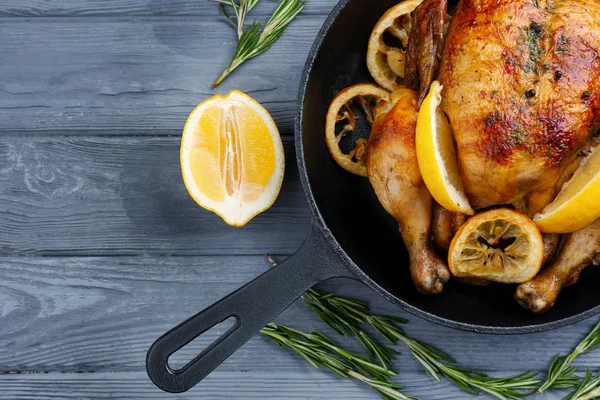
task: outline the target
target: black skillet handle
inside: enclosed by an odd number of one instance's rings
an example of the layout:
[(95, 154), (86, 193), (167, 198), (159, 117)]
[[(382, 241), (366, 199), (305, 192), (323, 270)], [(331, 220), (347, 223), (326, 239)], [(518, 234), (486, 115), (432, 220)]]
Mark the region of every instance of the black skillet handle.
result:
[[(309, 235), (302, 247), (290, 258), (276, 267), (271, 269), (236, 291), (177, 326), (158, 339), (148, 350), (146, 364), (148, 375), (155, 385), (167, 392), (178, 393), (186, 391), (198, 383), (291, 304), (307, 290), (320, 281), (335, 277), (353, 277), (352, 273), (343, 265), (317, 226), (313, 225)], [(231, 317), (236, 319), (233, 327), (180, 370), (173, 370), (168, 364), (168, 358), (175, 352), (209, 329)]]

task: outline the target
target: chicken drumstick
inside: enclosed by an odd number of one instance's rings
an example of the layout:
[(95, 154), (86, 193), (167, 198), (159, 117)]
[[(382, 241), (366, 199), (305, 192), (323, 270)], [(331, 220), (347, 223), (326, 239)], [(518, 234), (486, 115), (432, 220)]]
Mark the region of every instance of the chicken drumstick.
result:
[(380, 202), (398, 223), (403, 238), (409, 253), (412, 279), (418, 291), (425, 294), (436, 294), (442, 291), (444, 285), (450, 278), (449, 270), (443, 261), (437, 256), (430, 243), (430, 229), (433, 200), (422, 178), (417, 161), (415, 145), (418, 93), (408, 89), (398, 89), (392, 95), (392, 103), (386, 107), (375, 110), (376, 118), (372, 128), (366, 159), (367, 174)]

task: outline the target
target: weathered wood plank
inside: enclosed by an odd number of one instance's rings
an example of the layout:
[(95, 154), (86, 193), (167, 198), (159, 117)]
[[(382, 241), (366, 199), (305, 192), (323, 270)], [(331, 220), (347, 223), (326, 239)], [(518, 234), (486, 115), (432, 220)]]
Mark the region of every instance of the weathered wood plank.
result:
[(310, 47), (325, 17), (309, 16), (295, 20), (280, 40), (270, 51), (244, 65), (218, 88), (213, 91), (211, 84), (227, 65), (235, 47), (236, 39), (233, 30), (221, 19), (212, 16), (191, 19), (165, 18), (143, 18), (109, 21), (91, 18), (26, 20), (18, 19), (0, 20), (0, 132), (11, 134), (34, 134), (179, 135), (190, 112), (197, 104), (216, 93), (226, 93), (231, 89), (239, 89), (250, 94), (271, 112), (283, 135), (291, 135), (296, 111), (295, 104), (299, 79)]
[(281, 193), (275, 205), (241, 229), (228, 226), (217, 216), (197, 206), (184, 188), (179, 165), (179, 137), (138, 138), (84, 138), (30, 139), (13, 137), (0, 143), (0, 255), (59, 255), (216, 254), (258, 254), (266, 252), (291, 253), (299, 247), (305, 237), (311, 218), (298, 177), (292, 142), (286, 142), (287, 171)]
[[(270, 267), (262, 256), (239, 256), (235, 257), (138, 257), (78, 258), (0, 258), (0, 372), (35, 372), (46, 371), (79, 372), (144, 371), (145, 353), (154, 340), (169, 329), (247, 282)], [(533, 335), (511, 336), (492, 336), (467, 333), (437, 326), (401, 311), (358, 282), (339, 279), (323, 284), (323, 289), (368, 301), (376, 313), (404, 316), (411, 322), (405, 327), (410, 335), (439, 346), (457, 358), (460, 364), (487, 371), (504, 370), (544, 370), (555, 353), (567, 351), (577, 343), (594, 322), (590, 320), (571, 327)], [(296, 373), (301, 377), (312, 369), (303, 359), (275, 346), (260, 334), (251, 340), (220, 367), (217, 371), (287, 372)], [(318, 329), (331, 335), (352, 349), (358, 349), (355, 342), (339, 338), (299, 300), (278, 318), (276, 322), (306, 330)], [(198, 347), (181, 349), (179, 356), (183, 359), (190, 359), (215, 339), (222, 331), (200, 336)], [(400, 345), (403, 354), (397, 364), (402, 371), (421, 371), (418, 365)], [(600, 366), (600, 352), (595, 352), (577, 360), (577, 365)]]
[[(251, 371), (240, 373), (233, 373), (216, 371), (198, 386), (186, 393), (177, 395), (176, 399), (250, 399), (262, 400), (266, 398), (293, 400), (340, 399), (374, 400), (381, 399), (379, 395), (361, 383), (346, 381), (327, 372), (309, 371), (299, 374), (292, 372), (276, 372), (263, 373)], [(90, 398), (99, 399), (154, 399), (175, 398), (159, 391), (143, 373), (122, 373), (68, 374), (52, 373), (40, 375), (8, 375), (0, 376), (0, 399), (22, 399), (31, 398), (53, 400), (57, 398), (72, 399)], [(448, 399), (489, 399), (485, 396), (472, 397), (465, 394), (447, 382), (437, 383), (423, 374), (408, 372), (402, 374), (398, 381), (406, 387), (404, 391), (408, 394), (417, 395), (423, 399), (437, 400)], [(565, 390), (534, 396), (540, 400), (559, 400), (564, 396)], [(508, 375), (513, 372), (503, 372)]]
[[(19, 0), (3, 0), (0, 6), (0, 17), (56, 17), (125, 16), (216, 16), (220, 15), (217, 5), (207, 0), (105, 0), (90, 0), (86, 1), (74, 0), (30, 0), (26, 2)], [(307, 1), (302, 15), (327, 15), (335, 5), (338, 0), (319, 0), (317, 1)], [(251, 16), (264, 16), (269, 14), (274, 7), (274, 3), (269, 1), (263, 1), (252, 11)]]

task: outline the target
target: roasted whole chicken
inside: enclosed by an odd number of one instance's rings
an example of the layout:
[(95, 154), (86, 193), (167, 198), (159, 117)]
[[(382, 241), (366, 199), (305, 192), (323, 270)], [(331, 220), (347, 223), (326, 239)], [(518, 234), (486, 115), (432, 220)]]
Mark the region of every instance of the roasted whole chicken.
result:
[[(600, 127), (600, 0), (460, 0), (451, 19), (446, 14), (447, 0), (424, 0), (412, 14), (412, 27), (409, 35), (405, 79), (413, 94), (392, 96), (391, 108), (376, 119), (367, 155), (367, 171), (375, 191), (386, 208), (398, 220), (408, 247), (419, 249), (410, 252), (412, 276), (421, 292), (438, 293), (447, 279), (445, 269), (429, 255), (431, 230), (434, 243), (443, 250), (466, 216), (452, 215), (437, 208), (434, 217), (432, 199), (422, 192), (418, 171), (408, 154), (415, 149), (407, 133), (393, 123), (411, 119), (400, 115), (393, 101), (413, 101), (416, 113), (434, 78), (443, 85), (443, 109), (453, 129), (461, 177), (471, 206), (477, 210), (503, 205), (510, 205), (532, 217), (552, 202), (574, 166), (587, 155), (587, 150)], [(596, 222), (583, 230), (563, 237), (560, 247), (558, 235), (545, 235), (546, 259), (551, 264), (531, 281), (520, 285), (516, 293), (519, 303), (535, 312), (544, 312), (551, 308), (561, 288), (575, 282), (584, 266), (600, 262), (600, 223)], [(417, 202), (420, 212), (397, 212), (408, 201)], [(415, 230), (411, 227), (429, 226), (431, 221), (433, 228)], [(394, 193), (396, 187), (411, 188)], [(389, 141), (390, 146), (381, 146), (383, 140)]]

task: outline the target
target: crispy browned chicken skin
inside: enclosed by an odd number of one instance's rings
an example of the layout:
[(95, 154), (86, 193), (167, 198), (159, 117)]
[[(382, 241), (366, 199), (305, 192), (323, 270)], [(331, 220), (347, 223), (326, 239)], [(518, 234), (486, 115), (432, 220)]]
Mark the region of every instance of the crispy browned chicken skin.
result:
[(464, 185), (472, 206), (477, 209), (500, 204), (512, 204), (526, 198), (529, 215), (537, 213), (553, 200), (557, 181), (567, 160), (579, 151), (598, 127), (600, 112), (600, 2), (587, 0), (461, 0), (450, 26), (442, 57), (439, 79), (444, 87), (443, 106), (455, 133)]

